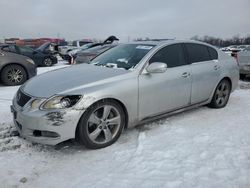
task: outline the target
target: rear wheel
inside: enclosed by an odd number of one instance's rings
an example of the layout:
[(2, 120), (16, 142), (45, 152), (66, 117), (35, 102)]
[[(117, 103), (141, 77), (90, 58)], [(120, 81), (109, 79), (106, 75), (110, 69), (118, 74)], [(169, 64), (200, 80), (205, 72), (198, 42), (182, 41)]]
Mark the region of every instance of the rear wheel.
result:
[(231, 85), (229, 81), (225, 79), (224, 79), (217, 85), (219, 86), (217, 86), (215, 91), (211, 102), (208, 106), (212, 108), (222, 108), (226, 106), (229, 99), (229, 98), (231, 91)]
[(125, 115), (123, 110), (121, 106), (117, 102), (113, 101), (100, 101), (91, 106), (83, 115), (78, 125), (77, 130), (77, 140), (84, 144), (88, 148), (93, 149), (97, 149), (106, 147), (114, 143), (120, 136), (125, 124)]
[(51, 59), (49, 58), (45, 58), (43, 62), (44, 65), (48, 67), (51, 66), (52, 66), (53, 63)]
[(1, 75), (1, 79), (3, 83), (4, 84), (9, 86), (20, 85), (24, 83), (27, 80), (28, 76), (25, 70), (22, 66), (18, 65), (8, 65), (2, 70)]

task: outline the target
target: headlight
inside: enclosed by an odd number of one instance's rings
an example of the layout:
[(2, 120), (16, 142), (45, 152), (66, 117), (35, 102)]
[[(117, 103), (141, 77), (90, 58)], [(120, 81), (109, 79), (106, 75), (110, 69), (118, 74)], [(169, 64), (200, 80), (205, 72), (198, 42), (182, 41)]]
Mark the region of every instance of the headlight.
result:
[(45, 99), (36, 99), (32, 101), (30, 105), (30, 107), (33, 111), (33, 109), (38, 109), (44, 100)]
[(33, 60), (32, 59), (28, 59), (27, 57), (26, 61), (32, 64), (35, 64)]
[(46, 101), (41, 107), (43, 109), (60, 109), (69, 108), (73, 106), (80, 100), (82, 96), (78, 95), (72, 95), (70, 96), (56, 96)]

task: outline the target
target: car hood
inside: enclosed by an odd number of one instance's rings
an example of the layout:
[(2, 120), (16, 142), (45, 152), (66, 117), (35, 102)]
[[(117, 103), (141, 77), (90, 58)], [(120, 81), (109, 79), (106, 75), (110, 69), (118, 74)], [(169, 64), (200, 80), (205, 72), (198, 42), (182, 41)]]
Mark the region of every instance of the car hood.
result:
[(74, 65), (70, 67), (64, 68), (59, 69), (42, 74), (33, 78), (27, 82), (23, 85), (22, 90), (29, 95), (36, 97), (45, 98), (51, 97), (53, 95), (62, 93), (68, 90), (74, 90), (74, 88), (84, 87), (84, 85), (89, 84), (113, 77), (128, 73), (128, 70), (109, 68), (86, 64), (81, 64), (79, 65)]

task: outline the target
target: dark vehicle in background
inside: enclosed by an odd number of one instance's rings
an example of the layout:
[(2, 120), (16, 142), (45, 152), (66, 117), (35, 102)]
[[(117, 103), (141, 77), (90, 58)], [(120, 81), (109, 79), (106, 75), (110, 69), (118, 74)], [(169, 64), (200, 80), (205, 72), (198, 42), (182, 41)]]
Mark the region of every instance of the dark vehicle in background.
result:
[(242, 79), (246, 79), (244, 78), (248, 75), (250, 75), (250, 46), (246, 47), (243, 51), (239, 52), (238, 52), (237, 56), (237, 60), (239, 65), (240, 73), (240, 78)]
[(23, 46), (19, 46), (14, 44), (6, 44), (0, 45), (0, 50), (7, 52), (10, 52), (26, 56), (30, 58), (34, 61), (37, 66), (52, 66), (52, 65), (57, 63), (58, 62), (56, 57), (54, 53), (48, 49), (48, 44), (45, 43), (38, 48), (34, 50), (31, 48)]
[(119, 44), (105, 44), (107, 45), (98, 46), (85, 50), (81, 51), (76, 54), (75, 63), (78, 64), (84, 63), (88, 63), (94, 58), (100, 54), (118, 45)]
[(48, 42), (47, 42), (43, 44), (37, 48), (36, 47), (36, 51), (39, 51), (43, 53), (57, 54), (58, 52), (58, 45), (54, 43)]
[(37, 74), (37, 69), (35, 64), (33, 60), (27, 57), (13, 53), (5, 52), (0, 50), (0, 75), (1, 83), (8, 86), (20, 85), (24, 83), (24, 82)]

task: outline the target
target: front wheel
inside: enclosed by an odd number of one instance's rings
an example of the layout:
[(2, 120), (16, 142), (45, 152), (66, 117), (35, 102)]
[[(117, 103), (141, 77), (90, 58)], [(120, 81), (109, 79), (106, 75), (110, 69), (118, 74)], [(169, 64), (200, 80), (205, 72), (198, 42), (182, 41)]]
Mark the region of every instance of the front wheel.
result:
[(225, 79), (224, 79), (217, 85), (219, 86), (217, 86), (215, 91), (211, 102), (208, 106), (212, 108), (222, 108), (226, 106), (228, 102), (231, 91), (231, 85), (229, 81)]
[(83, 115), (78, 125), (77, 130), (77, 140), (84, 144), (88, 148), (93, 149), (97, 149), (106, 147), (114, 143), (120, 136), (123, 129), (125, 125), (125, 115), (123, 110), (119, 103), (112, 101), (101, 101), (96, 103), (89, 108), (87, 110)]
[(52, 66), (53, 63), (51, 59), (49, 58), (45, 58), (43, 62), (44, 66), (48, 66), (46, 67)]
[(15, 65), (9, 65), (4, 68), (1, 73), (1, 79), (4, 85), (12, 86), (19, 85), (23, 84), (28, 78), (28, 76), (25, 70), (22, 66), (13, 64)]

